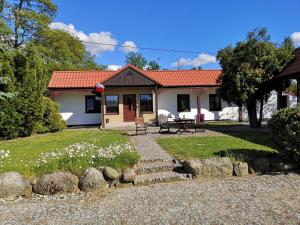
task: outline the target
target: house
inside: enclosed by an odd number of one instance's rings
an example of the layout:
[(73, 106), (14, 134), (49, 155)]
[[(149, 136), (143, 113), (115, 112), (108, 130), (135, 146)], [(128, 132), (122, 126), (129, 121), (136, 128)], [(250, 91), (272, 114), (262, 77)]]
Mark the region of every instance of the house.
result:
[[(128, 65), (116, 71), (59, 71), (54, 72), (48, 86), (51, 98), (55, 100), (60, 106), (61, 115), (68, 125), (92, 125), (101, 124), (107, 126), (117, 125), (121, 123), (134, 121), (136, 116), (143, 116), (146, 122), (156, 122), (158, 115), (163, 114), (167, 115), (170, 119), (181, 118), (195, 118), (198, 112), (205, 114), (205, 120), (233, 120), (238, 121), (241, 116), (246, 120), (246, 114), (245, 109), (229, 104), (221, 99), (216, 90), (220, 84), (219, 80), (222, 70), (171, 70), (149, 71), (141, 70), (131, 65)], [(277, 107), (276, 98), (266, 105), (265, 114), (270, 116)], [(105, 92), (100, 94), (95, 92), (95, 87), (98, 82), (105, 86)]]

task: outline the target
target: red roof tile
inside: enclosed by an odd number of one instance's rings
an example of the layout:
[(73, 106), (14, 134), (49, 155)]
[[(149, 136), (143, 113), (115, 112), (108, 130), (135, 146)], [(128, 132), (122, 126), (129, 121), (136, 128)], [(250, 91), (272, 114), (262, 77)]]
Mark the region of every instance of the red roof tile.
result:
[(55, 71), (52, 76), (50, 82), (48, 86), (50, 88), (94, 88), (96, 83), (99, 82), (101, 83), (130, 67), (145, 76), (163, 86), (169, 87), (192, 86), (214, 86), (219, 85), (218, 80), (222, 72), (221, 70), (170, 70), (148, 71), (141, 70), (131, 65), (127, 65), (127, 66), (116, 71)]

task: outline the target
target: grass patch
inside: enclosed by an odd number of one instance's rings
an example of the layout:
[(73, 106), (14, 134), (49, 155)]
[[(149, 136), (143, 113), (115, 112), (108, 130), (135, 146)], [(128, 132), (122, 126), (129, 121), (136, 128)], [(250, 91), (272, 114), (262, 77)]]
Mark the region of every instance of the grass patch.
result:
[(120, 132), (116, 131), (103, 131), (96, 129), (76, 129), (72, 130), (65, 130), (60, 132), (41, 135), (37, 135), (30, 137), (0, 142), (0, 150), (9, 151), (9, 157), (2, 156), (2, 160), (0, 155), (0, 172), (12, 171), (16, 171), (21, 173), (27, 177), (35, 176), (56, 171), (69, 171), (76, 174), (80, 174), (81, 170), (90, 166), (110, 166), (115, 168), (121, 170), (137, 163), (139, 159), (138, 153), (134, 150), (127, 137)]
[(158, 143), (166, 150), (176, 158), (179, 159), (203, 159), (218, 156), (227, 156), (234, 160), (248, 161), (250, 158), (254, 158), (262, 156), (268, 156), (276, 154), (276, 150), (272, 144), (271, 137), (269, 133), (264, 131), (260, 132), (256, 131), (242, 131), (238, 132), (232, 132), (230, 136), (229, 134), (220, 136), (200, 136), (188, 137), (162, 138), (158, 140)]

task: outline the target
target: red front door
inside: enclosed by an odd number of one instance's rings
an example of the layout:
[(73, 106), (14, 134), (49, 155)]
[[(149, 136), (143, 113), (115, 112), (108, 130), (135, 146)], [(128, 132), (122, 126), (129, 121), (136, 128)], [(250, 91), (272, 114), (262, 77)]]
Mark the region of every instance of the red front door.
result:
[(130, 122), (135, 121), (136, 113), (136, 95), (134, 94), (126, 94), (124, 95), (123, 96), (123, 110), (124, 122)]

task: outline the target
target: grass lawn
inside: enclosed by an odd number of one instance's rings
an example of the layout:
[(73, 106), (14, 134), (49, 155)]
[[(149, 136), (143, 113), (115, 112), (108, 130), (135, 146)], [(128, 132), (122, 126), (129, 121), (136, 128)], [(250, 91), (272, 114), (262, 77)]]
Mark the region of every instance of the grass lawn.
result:
[(41, 135), (37, 135), (30, 137), (6, 141), (0, 141), (0, 150), (9, 151), (9, 157), (2, 160), (2, 167), (0, 158), (0, 172), (11, 171), (17, 171), (29, 177), (59, 170), (66, 170), (75, 173), (79, 173), (84, 168), (91, 166), (111, 166), (117, 169), (123, 169), (138, 162), (139, 156), (130, 144), (128, 138), (120, 132), (114, 131), (103, 131), (96, 129), (69, 129), (60, 132)]
[(207, 129), (218, 131), (224, 134), (221, 136), (201, 136), (185, 137), (163, 138), (159, 139), (158, 142), (161, 146), (171, 154), (178, 159), (202, 159), (219, 156), (227, 156), (234, 160), (239, 160), (244, 161), (261, 156), (269, 156), (277, 153), (276, 149), (273, 146), (270, 133), (264, 129), (257, 129), (253, 130), (249, 129), (238, 129), (237, 125), (231, 125), (236, 127), (233, 129), (226, 128), (227, 124), (223, 125), (217, 124), (208, 124)]

